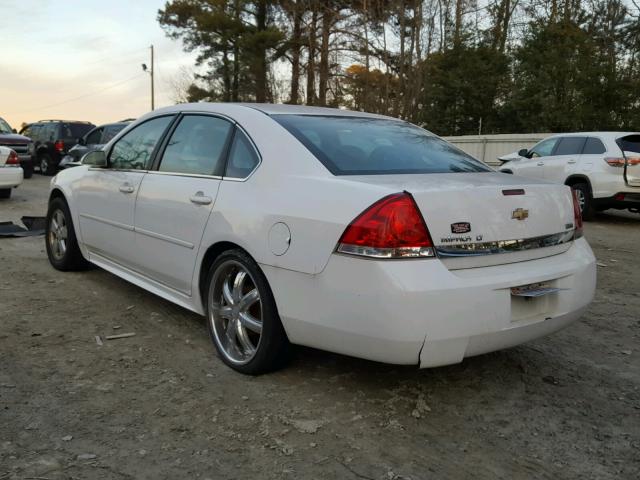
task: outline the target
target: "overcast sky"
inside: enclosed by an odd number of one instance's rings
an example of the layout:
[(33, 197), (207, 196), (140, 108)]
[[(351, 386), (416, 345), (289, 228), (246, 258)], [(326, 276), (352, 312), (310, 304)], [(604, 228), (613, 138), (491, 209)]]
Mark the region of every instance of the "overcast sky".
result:
[(154, 44), (156, 61), (156, 107), (174, 103), (171, 81), (179, 75), (181, 66), (190, 68), (194, 65), (195, 55), (183, 51), (182, 42), (168, 39), (156, 20), (158, 9), (165, 5), (163, 0), (0, 0), (0, 115), (18, 130), (22, 122), (30, 122), (42, 119), (63, 119), (86, 120), (98, 124), (138, 116), (150, 110), (150, 77), (142, 71), (141, 63), (149, 63), (149, 45)]

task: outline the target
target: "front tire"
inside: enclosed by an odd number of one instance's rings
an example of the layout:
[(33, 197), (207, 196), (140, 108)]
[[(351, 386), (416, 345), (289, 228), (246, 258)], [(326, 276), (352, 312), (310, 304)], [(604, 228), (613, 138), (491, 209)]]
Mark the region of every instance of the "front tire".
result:
[(230, 250), (221, 254), (211, 266), (207, 279), (206, 297), (207, 323), (211, 338), (223, 362), (238, 372), (253, 375), (269, 372), (282, 366), (288, 358), (289, 350), (289, 343), (279, 317), (274, 298), (266, 278), (254, 260), (242, 250)]
[(590, 187), (587, 183), (576, 183), (570, 187), (576, 192), (580, 206), (583, 220), (591, 220), (595, 213), (595, 209), (593, 205), (593, 199)]
[(78, 244), (69, 209), (65, 200), (61, 198), (54, 198), (49, 204), (46, 220), (46, 234), (45, 238), (47, 254), (51, 265), (58, 270), (65, 271), (70, 271), (83, 270), (88, 266), (88, 262), (83, 257)]
[(25, 179), (30, 179), (33, 175), (34, 170), (33, 163), (30, 161), (24, 165), (23, 168), (23, 175)]

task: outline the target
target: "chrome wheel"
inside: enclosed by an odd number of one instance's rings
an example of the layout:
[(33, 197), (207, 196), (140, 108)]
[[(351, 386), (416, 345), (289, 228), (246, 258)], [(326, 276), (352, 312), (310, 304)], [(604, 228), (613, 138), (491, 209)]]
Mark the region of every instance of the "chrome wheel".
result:
[(229, 259), (219, 265), (213, 275), (208, 294), (209, 312), (209, 319), (217, 346), (222, 353), (230, 362), (240, 365), (250, 362), (256, 354), (262, 337), (263, 321), (263, 308), (256, 282), (249, 271), (238, 261)]
[(51, 216), (49, 227), (48, 235), (47, 239), (49, 243), (51, 253), (56, 260), (61, 260), (64, 256), (67, 250), (68, 242), (68, 232), (66, 220), (64, 213), (60, 210), (56, 209)]
[(583, 190), (579, 188), (574, 189), (578, 202), (580, 209), (581, 212), (584, 212), (585, 202), (585, 194)]
[(48, 161), (46, 157), (42, 157), (40, 161), (40, 170), (42, 174), (48, 170)]

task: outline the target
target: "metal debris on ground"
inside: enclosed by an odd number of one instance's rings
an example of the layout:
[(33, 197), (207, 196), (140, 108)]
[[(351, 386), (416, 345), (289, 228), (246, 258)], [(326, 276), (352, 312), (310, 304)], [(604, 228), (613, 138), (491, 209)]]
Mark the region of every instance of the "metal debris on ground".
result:
[(108, 340), (112, 340), (125, 338), (132, 337), (136, 335), (136, 334), (132, 332), (130, 333), (126, 333), (114, 335), (105, 336), (105, 339)]

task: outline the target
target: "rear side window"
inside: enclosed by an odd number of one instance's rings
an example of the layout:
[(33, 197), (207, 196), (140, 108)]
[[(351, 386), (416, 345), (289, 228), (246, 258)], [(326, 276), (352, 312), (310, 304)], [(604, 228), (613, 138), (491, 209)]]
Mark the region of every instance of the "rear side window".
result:
[(129, 132), (117, 141), (113, 147), (109, 159), (109, 167), (115, 169), (123, 169), (127, 170), (134, 169), (149, 169), (151, 162), (152, 154), (161, 137), (173, 119), (173, 116), (165, 116), (152, 119), (141, 124)]
[(244, 133), (238, 129), (235, 134), (233, 144), (230, 153), (225, 175), (226, 177), (241, 178), (247, 177), (259, 163), (259, 159), (251, 143)]
[(223, 119), (215, 117), (190, 115), (183, 118), (171, 136), (164, 153), (159, 167), (160, 171), (180, 173), (208, 175), (221, 174), (223, 156), (232, 128), (231, 123)]
[(420, 174), (426, 173), (475, 172), (491, 171), (487, 166), (441, 139), (417, 127), (405, 122), (393, 120), (338, 116), (274, 115), (272, 117), (298, 139), (334, 175)]
[(606, 152), (606, 148), (600, 139), (592, 137), (588, 137), (584, 146), (583, 154), (603, 154)]
[(61, 138), (68, 139), (74, 139), (81, 138), (95, 126), (91, 124), (69, 123), (61, 123)]
[(582, 153), (583, 147), (585, 143), (586, 137), (562, 137), (559, 142), (553, 155), (578, 155)]
[(124, 124), (122, 125), (112, 125), (105, 127), (104, 133), (102, 139), (102, 143), (105, 144), (109, 142), (112, 139), (122, 130), (128, 125)]
[(624, 137), (618, 139), (617, 142), (621, 149), (622, 150), (628, 152), (640, 153), (640, 134), (638, 135), (631, 135)]

